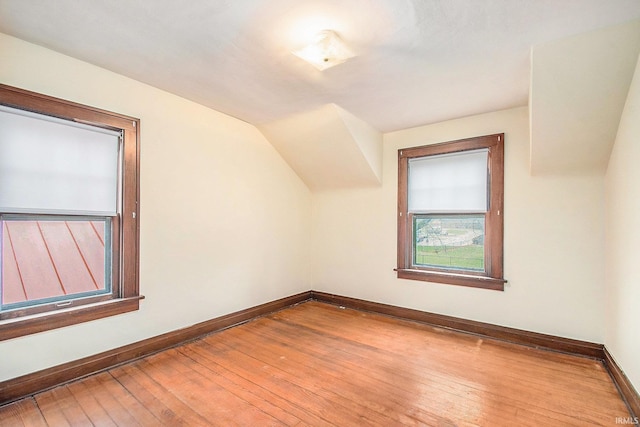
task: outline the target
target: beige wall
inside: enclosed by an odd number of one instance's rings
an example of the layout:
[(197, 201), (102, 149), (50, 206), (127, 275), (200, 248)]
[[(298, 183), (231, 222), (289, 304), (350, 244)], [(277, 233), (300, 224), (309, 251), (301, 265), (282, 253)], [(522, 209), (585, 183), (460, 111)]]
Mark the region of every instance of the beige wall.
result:
[[(601, 342), (604, 337), (603, 276), (603, 176), (556, 176), (532, 177), (529, 173), (529, 143), (528, 112), (526, 108), (518, 108), (385, 134), (383, 152), (383, 184), (381, 188), (346, 190), (313, 194), (313, 281), (314, 289), (390, 304), (566, 337)], [(397, 279), (393, 270), (396, 264), (397, 149), (500, 132), (505, 132), (505, 277), (509, 281), (504, 292)]]
[(605, 247), (606, 259), (606, 328), (605, 345), (633, 383), (636, 389), (640, 391), (640, 319), (638, 315), (640, 308), (640, 170), (638, 166), (640, 162), (640, 60), (639, 60), (628, 96), (609, 163), (606, 175), (606, 243)]
[(165, 92), (37, 46), (0, 34), (0, 82), (141, 118), (141, 291), (145, 296), (140, 311), (21, 338), (0, 342), (0, 381), (120, 346), (245, 308), (311, 289), (308, 244), (312, 203), (310, 192), (255, 127)]

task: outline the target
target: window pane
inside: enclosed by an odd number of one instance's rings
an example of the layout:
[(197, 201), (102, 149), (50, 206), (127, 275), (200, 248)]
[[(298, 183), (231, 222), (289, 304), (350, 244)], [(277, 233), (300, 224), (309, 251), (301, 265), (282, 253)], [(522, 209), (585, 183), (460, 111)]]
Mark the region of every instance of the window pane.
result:
[(110, 218), (56, 218), (16, 216), (3, 216), (2, 221), (2, 277), (1, 284), (2, 308), (9, 308), (67, 299), (71, 296), (86, 296), (111, 292), (110, 275)]
[(471, 212), (475, 211), (485, 212), (487, 208), (487, 149), (476, 150), (409, 159), (408, 208), (410, 212)]
[(31, 213), (97, 213), (111, 216), (116, 212), (117, 192), (119, 133), (92, 126), (84, 125), (43, 115), (0, 106), (0, 210), (4, 212)]
[(485, 218), (483, 214), (476, 215), (415, 215), (413, 222), (413, 265), (450, 269), (484, 271), (484, 250)]

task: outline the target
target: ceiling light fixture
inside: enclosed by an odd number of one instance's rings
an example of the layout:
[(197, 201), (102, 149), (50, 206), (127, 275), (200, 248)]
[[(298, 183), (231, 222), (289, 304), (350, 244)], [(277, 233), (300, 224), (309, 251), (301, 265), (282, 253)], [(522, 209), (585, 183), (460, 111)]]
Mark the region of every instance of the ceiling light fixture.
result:
[(335, 32), (330, 30), (322, 30), (316, 37), (314, 42), (300, 50), (292, 52), (292, 53), (308, 62), (316, 68), (321, 71), (334, 66), (338, 65), (355, 56), (355, 54), (349, 49)]

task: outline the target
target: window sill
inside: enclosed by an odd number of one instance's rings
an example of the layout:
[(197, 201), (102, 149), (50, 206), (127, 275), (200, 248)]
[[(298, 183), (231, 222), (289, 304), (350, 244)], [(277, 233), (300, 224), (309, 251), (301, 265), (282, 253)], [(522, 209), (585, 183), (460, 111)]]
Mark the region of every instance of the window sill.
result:
[(144, 296), (114, 299), (102, 302), (49, 312), (9, 319), (0, 321), (0, 341), (76, 324), (138, 310), (139, 308), (139, 302)]
[(396, 269), (398, 278), (448, 284), (471, 287), (494, 290), (504, 291), (504, 284), (507, 280), (494, 278), (483, 276), (445, 272), (439, 272), (414, 269)]

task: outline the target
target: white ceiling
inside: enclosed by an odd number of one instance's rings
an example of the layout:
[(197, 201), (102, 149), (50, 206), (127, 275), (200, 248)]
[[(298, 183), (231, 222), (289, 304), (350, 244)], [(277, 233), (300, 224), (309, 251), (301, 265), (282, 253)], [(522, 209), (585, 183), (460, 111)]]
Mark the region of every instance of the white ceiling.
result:
[[(333, 102), (383, 132), (528, 104), (530, 46), (640, 17), (640, 0), (215, 0), (0, 0), (0, 31), (55, 50), (185, 97), (258, 126)], [(359, 56), (322, 73), (290, 53), (308, 43), (318, 30), (334, 29)]]

